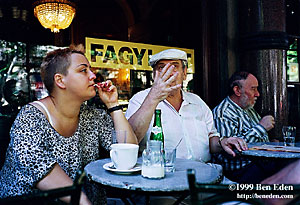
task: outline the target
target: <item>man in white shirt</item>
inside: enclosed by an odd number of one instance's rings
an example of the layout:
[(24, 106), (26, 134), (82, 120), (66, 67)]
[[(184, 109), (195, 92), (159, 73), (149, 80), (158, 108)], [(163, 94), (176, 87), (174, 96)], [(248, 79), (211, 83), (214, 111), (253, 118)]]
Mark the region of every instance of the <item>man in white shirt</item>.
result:
[(134, 95), (130, 101), (126, 114), (126, 117), (133, 128), (140, 143), (141, 149), (144, 149), (152, 128), (155, 109), (161, 109), (162, 112), (161, 117), (165, 141), (164, 146), (174, 148), (179, 143), (177, 150), (177, 157), (206, 162), (210, 160), (210, 153), (216, 153), (223, 149), (228, 153), (235, 157), (235, 152), (231, 149), (235, 148), (240, 151), (247, 150), (247, 146), (243, 139), (235, 138), (224, 138), (221, 142), (218, 133), (214, 126), (213, 116), (210, 109), (200, 97), (194, 94), (186, 92), (181, 89), (183, 81), (186, 79), (187, 71), (187, 54), (183, 51), (176, 49), (168, 49), (152, 56), (149, 62), (153, 68), (154, 76), (154, 82), (151, 88), (149, 88)]
[[(142, 148), (145, 148), (145, 143), (150, 136), (154, 117), (154, 112), (156, 108), (161, 109), (162, 113), (161, 117), (165, 143), (165, 147), (174, 147), (179, 143), (177, 150), (177, 158), (183, 158), (206, 162), (210, 160), (210, 153), (215, 153), (219, 152), (223, 149), (232, 156), (236, 155), (232, 148), (236, 148), (238, 151), (247, 150), (247, 146), (245, 142), (242, 138), (234, 137), (226, 137), (221, 140), (217, 131), (214, 125), (212, 112), (202, 99), (198, 96), (194, 94), (185, 92), (181, 89), (182, 82), (186, 78), (187, 60), (186, 53), (180, 50), (174, 49), (169, 49), (153, 55), (149, 62), (153, 68), (154, 74), (154, 82), (151, 88), (142, 91), (134, 95), (130, 101), (126, 115), (139, 141)], [(293, 184), (300, 184), (300, 179), (299, 174), (300, 160), (296, 161), (274, 175), (260, 182), (264, 184), (282, 183)], [(278, 202), (289, 202), (285, 199), (269, 199), (267, 200)]]

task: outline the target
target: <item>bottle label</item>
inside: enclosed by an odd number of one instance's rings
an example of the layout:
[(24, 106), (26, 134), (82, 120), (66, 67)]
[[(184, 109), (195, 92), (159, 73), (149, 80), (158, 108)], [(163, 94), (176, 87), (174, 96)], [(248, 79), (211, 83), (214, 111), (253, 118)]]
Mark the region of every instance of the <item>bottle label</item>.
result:
[(162, 128), (157, 126), (156, 126), (152, 128), (152, 133), (154, 133), (156, 135), (160, 133), (162, 133)]

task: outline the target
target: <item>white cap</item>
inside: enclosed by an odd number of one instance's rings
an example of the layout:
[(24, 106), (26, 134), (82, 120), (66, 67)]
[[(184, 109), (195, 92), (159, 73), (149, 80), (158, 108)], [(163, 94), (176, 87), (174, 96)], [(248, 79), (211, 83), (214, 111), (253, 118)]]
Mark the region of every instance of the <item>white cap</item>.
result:
[(168, 49), (163, 51), (162, 51), (152, 56), (150, 60), (149, 59), (149, 63), (151, 67), (155, 66), (155, 64), (159, 61), (164, 59), (166, 60), (170, 59), (171, 60), (183, 60), (187, 61), (187, 56), (186, 52), (182, 51), (183, 50), (173, 49)]

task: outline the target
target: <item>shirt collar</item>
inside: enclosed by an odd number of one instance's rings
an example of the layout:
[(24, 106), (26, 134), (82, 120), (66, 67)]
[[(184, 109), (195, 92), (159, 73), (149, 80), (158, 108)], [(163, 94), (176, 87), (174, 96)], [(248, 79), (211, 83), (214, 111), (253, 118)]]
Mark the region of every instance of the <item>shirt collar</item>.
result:
[(193, 99), (190, 94), (186, 92), (181, 89), (182, 94), (183, 98), (183, 102), (189, 104), (198, 104), (196, 103), (198, 102), (194, 101), (194, 97)]
[(231, 100), (229, 96), (226, 97), (228, 98), (226, 98), (229, 104), (230, 104), (236, 108), (238, 110), (242, 112), (245, 110), (243, 109), (233, 101)]
[[(183, 90), (181, 89), (182, 96), (183, 100), (182, 105), (187, 104), (196, 104), (198, 103), (194, 101), (193, 98), (191, 98), (189, 94)], [(164, 102), (169, 104), (169, 103), (166, 99), (162, 101), (164, 101)]]

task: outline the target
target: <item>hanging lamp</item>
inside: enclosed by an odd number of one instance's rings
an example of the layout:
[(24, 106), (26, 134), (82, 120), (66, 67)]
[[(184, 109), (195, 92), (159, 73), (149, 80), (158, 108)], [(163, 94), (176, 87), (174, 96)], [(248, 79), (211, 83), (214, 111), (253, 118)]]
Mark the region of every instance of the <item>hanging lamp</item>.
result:
[(35, 18), (36, 16), (43, 27), (51, 29), (51, 31), (55, 33), (59, 32), (60, 29), (64, 29), (68, 27), (71, 23), (76, 13), (75, 4), (67, 0), (41, 0), (34, 2), (33, 6), (34, 8), (34, 12)]

